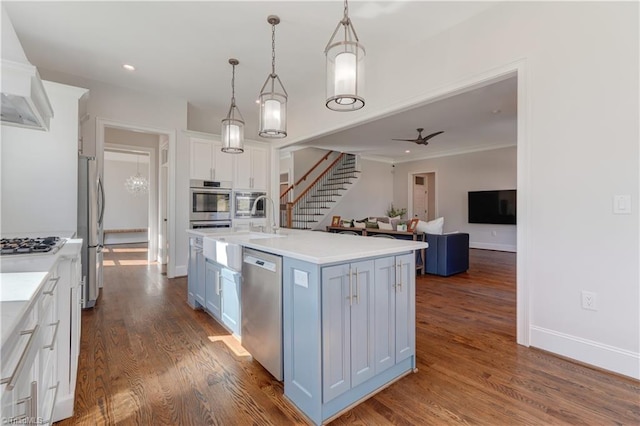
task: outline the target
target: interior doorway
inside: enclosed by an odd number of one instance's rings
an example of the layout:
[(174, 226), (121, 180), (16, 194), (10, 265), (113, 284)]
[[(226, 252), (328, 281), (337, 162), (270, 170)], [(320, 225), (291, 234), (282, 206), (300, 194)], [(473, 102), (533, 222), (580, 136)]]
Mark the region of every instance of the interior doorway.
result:
[(169, 143), (166, 135), (161, 135), (160, 140), (159, 171), (159, 221), (158, 250), (157, 255), (158, 261), (162, 266), (168, 263), (168, 203), (168, 196), (169, 152)]
[(412, 174), (412, 205), (411, 217), (425, 221), (429, 221), (436, 218), (436, 201), (435, 186), (436, 176), (435, 172), (428, 172), (424, 173)]

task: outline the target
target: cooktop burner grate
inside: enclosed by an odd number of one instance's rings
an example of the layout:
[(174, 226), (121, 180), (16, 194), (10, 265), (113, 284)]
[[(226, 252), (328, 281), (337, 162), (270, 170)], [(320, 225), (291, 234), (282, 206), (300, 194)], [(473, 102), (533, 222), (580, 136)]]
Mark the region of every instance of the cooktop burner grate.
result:
[(64, 240), (58, 237), (40, 237), (36, 238), (4, 238), (0, 239), (0, 255), (24, 254), (45, 253), (54, 253), (64, 244)]

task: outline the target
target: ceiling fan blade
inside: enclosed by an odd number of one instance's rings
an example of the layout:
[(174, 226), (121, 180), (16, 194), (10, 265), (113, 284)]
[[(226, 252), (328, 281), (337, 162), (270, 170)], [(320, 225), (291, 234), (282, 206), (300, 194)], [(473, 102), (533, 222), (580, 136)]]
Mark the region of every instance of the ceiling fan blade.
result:
[(421, 139), (423, 143), (438, 135), (442, 133), (444, 133), (444, 131), (439, 131), (428, 135)]
[(415, 139), (391, 139), (394, 141), (401, 141), (416, 142), (417, 144), (417, 140)]

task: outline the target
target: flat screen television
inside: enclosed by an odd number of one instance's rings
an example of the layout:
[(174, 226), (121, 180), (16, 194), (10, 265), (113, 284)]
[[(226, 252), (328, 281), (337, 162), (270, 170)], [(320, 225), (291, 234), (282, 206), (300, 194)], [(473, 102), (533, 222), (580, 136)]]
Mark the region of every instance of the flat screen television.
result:
[(507, 224), (516, 225), (516, 189), (512, 190), (468, 191), (468, 223), (491, 224)]

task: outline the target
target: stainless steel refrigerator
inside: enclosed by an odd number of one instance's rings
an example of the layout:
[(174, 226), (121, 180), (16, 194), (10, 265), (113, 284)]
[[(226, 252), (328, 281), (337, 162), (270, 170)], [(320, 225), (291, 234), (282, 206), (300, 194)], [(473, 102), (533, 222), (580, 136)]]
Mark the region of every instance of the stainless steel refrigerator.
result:
[(78, 237), (83, 239), (82, 256), (82, 274), (84, 282), (82, 304), (83, 309), (95, 307), (103, 281), (103, 223), (105, 207), (104, 189), (98, 161), (93, 157), (86, 157), (80, 156), (78, 167)]

